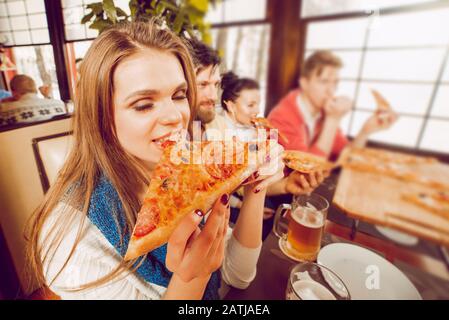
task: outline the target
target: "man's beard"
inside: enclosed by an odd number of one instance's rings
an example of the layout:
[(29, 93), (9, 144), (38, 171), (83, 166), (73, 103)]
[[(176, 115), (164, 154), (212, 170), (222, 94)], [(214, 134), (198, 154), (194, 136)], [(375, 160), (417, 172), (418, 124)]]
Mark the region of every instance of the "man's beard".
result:
[[(213, 101), (206, 101), (208, 102), (203, 102), (199, 104), (197, 111), (197, 117), (202, 123), (203, 124), (207, 124), (211, 122), (215, 119), (215, 113), (216, 115), (214, 103)], [(209, 107), (212, 103), (213, 107)]]

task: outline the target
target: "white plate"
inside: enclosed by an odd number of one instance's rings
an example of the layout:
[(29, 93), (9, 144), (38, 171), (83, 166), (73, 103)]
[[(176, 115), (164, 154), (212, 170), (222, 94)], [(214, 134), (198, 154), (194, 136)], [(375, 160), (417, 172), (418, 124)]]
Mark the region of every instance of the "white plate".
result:
[(337, 274), (345, 284), (348, 289), (353, 300), (421, 300), (421, 296), (417, 290), (407, 277), (395, 266), (380, 256), (371, 251), (355, 245), (340, 243), (336, 243), (323, 247), (319, 253), (317, 261)]
[(418, 238), (386, 227), (376, 226), (375, 227), (379, 233), (380, 233), (389, 239), (397, 243), (407, 246), (414, 246), (418, 244), (419, 240)]

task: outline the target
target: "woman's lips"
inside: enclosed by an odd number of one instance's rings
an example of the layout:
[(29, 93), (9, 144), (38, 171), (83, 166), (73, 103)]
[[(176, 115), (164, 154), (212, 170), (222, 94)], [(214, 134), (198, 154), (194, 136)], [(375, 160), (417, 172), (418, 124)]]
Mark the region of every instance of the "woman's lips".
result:
[(165, 143), (168, 141), (179, 141), (179, 140), (181, 136), (181, 132), (179, 131), (175, 132), (165, 135), (160, 138), (152, 140), (152, 142), (156, 144), (159, 148), (163, 148), (164, 143)]

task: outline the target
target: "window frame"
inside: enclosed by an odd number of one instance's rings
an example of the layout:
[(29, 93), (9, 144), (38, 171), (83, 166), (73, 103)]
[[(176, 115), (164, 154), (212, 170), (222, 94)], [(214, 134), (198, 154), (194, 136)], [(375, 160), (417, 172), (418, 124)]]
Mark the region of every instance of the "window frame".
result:
[[(44, 0), (45, 9), (45, 13), (49, 35), (49, 43), (30, 44), (10, 45), (5, 45), (4, 48), (28, 47), (32, 47), (38, 45), (52, 45), (58, 84), (61, 100), (68, 101), (72, 99), (67, 76), (66, 75), (66, 53), (64, 49), (64, 38), (60, 31), (64, 32), (62, 22), (62, 17), (61, 0)], [(2, 78), (4, 82), (4, 75), (2, 71)]]
[[(433, 155), (440, 158), (444, 158), (446, 162), (449, 162), (449, 153), (429, 151), (421, 148), (421, 146), (429, 121), (433, 119), (438, 120), (449, 121), (449, 117), (433, 116), (432, 112), (437, 96), (439, 88), (448, 82), (443, 80), (446, 65), (449, 69), (449, 43), (445, 45), (423, 46), (408, 46), (368, 48), (368, 44), (370, 32), (368, 27), (365, 33), (363, 46), (360, 48), (329, 49), (336, 52), (360, 50), (362, 55), (361, 62), (361, 66), (363, 66), (368, 51), (387, 50), (420, 49), (438, 48), (444, 50), (442, 61), (435, 81), (386, 80), (367, 79), (363, 78), (363, 68), (360, 67), (358, 75), (356, 79), (348, 78), (342, 78), (341, 81), (355, 81), (356, 85), (354, 101), (357, 101), (360, 93), (360, 88), (363, 82), (397, 83), (404, 84), (410, 83), (415, 84), (429, 84), (433, 86), (430, 98), (424, 115), (419, 115), (400, 113), (399, 115), (415, 117), (424, 120), (419, 132), (417, 140), (413, 148), (402, 146), (398, 144), (387, 144), (379, 142), (370, 142), (370, 145), (402, 151), (412, 151), (417, 154)], [(307, 49), (306, 44), (307, 44), (308, 26), (312, 23), (345, 20), (359, 18), (369, 18), (374, 14), (378, 14), (385, 16), (445, 8), (449, 8), (449, 2), (442, 0), (438, 0), (428, 3), (414, 4), (368, 11), (364, 11), (346, 13), (325, 15), (302, 18), (300, 11), (298, 17), (300, 23), (300, 27), (304, 35), (302, 39), (303, 43), (301, 47), (304, 51), (300, 53), (300, 61), (303, 61), (307, 51), (315, 49)], [(351, 113), (348, 128), (348, 136), (354, 120), (355, 111), (364, 111), (367, 109), (354, 107)]]

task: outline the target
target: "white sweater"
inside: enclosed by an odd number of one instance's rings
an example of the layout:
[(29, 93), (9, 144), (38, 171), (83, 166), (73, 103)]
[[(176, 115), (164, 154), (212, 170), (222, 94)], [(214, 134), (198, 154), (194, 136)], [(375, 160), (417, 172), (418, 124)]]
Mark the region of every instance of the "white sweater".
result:
[[(44, 275), (51, 290), (63, 299), (160, 299), (167, 288), (147, 282), (134, 273), (127, 271), (111, 282), (91, 289), (74, 292), (69, 289), (98, 279), (114, 270), (119, 264), (122, 258), (104, 236), (98, 228), (87, 219), (85, 220), (80, 239), (73, 255), (66, 266), (53, 283), (50, 284), (66, 261), (77, 235), (81, 219), (82, 213), (78, 211), (75, 220), (68, 224), (61, 241), (50, 261), (43, 261)], [(232, 229), (228, 228), (224, 261), (221, 269), (222, 279), (221, 298), (226, 293), (227, 285), (242, 289), (246, 288), (254, 278), (256, 274), (256, 266), (261, 247), (253, 249), (242, 246), (232, 234)], [(61, 202), (46, 221), (43, 227), (40, 239), (41, 244), (45, 240), (55, 222), (69, 209), (74, 210)], [(44, 253), (47, 249), (44, 243)]]

